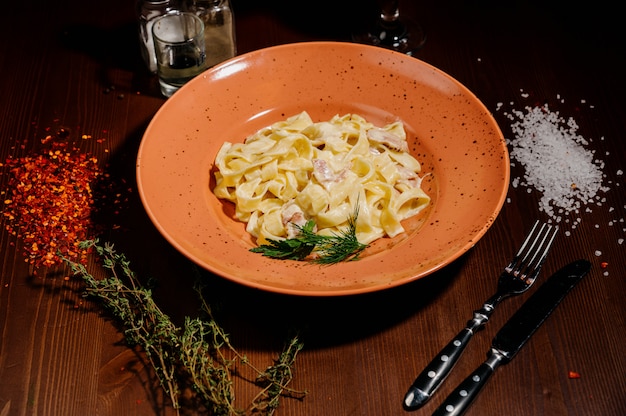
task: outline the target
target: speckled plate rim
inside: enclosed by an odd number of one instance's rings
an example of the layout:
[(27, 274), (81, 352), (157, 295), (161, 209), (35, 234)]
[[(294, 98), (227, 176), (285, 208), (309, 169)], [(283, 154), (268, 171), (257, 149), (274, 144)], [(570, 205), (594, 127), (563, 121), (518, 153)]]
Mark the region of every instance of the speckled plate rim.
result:
[[(377, 47), (341, 42), (308, 42), (275, 46), (241, 55), (211, 69), (192, 80), (165, 102), (155, 115), (145, 132), (138, 152), (136, 170), (139, 193), (146, 212), (158, 230), (177, 250), (202, 267), (229, 280), (258, 289), (292, 295), (321, 296), (353, 295), (386, 289), (417, 280), (451, 263), (470, 249), (486, 232), (501, 210), (508, 188), (510, 175), (509, 156), (503, 135), (491, 114), (475, 95), (451, 76), (418, 59)], [(232, 218), (232, 206), (216, 198), (210, 191), (214, 157), (223, 141), (241, 141), (258, 129), (306, 109), (316, 121), (328, 119), (334, 114), (357, 113), (378, 125), (401, 119), (405, 124), (412, 153), (419, 159), (427, 176), (426, 186), (433, 199), (431, 206), (421, 217), (406, 222), (407, 233), (393, 239), (382, 239), (373, 244), (360, 260), (324, 267), (300, 262), (273, 260), (248, 251), (254, 245), (243, 225)]]

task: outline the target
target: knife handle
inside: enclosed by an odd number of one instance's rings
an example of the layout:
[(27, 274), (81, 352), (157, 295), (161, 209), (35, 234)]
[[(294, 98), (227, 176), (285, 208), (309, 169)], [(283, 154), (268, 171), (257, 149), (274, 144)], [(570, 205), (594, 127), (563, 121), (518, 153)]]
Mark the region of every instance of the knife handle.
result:
[(504, 358), (499, 352), (492, 350), (490, 357), (465, 379), (446, 399), (433, 414), (433, 416), (458, 416), (463, 414), (477, 396), (490, 377), (501, 363)]

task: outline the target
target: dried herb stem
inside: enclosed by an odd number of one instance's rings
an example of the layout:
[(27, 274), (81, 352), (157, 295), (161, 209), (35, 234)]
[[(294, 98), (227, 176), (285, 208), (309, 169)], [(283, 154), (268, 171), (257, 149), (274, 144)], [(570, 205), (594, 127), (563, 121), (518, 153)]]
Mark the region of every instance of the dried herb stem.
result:
[(85, 265), (69, 259), (65, 259), (75, 274), (81, 276), (86, 285), (85, 296), (98, 300), (119, 322), (129, 345), (142, 347), (161, 385), (180, 415), (182, 392), (191, 391), (192, 397), (189, 402), (200, 407), (205, 414), (219, 416), (245, 415), (246, 411), (235, 408), (232, 377), (237, 363), (245, 364), (257, 374), (256, 383), (262, 389), (248, 408), (252, 415), (271, 415), (278, 406), (280, 397), (303, 397), (307, 393), (292, 390), (287, 387), (293, 376), (292, 370), (296, 356), (303, 346), (297, 337), (293, 338), (273, 365), (262, 371), (251, 364), (246, 356), (241, 354), (231, 345), (228, 335), (217, 323), (213, 317), (210, 306), (202, 295), (205, 286), (198, 280), (195, 289), (199, 297), (204, 317), (185, 317), (183, 328), (176, 326), (154, 301), (151, 289), (140, 284), (124, 255), (116, 253), (111, 244), (100, 245), (97, 240), (81, 242), (82, 248), (94, 250), (101, 260), (104, 268), (110, 272), (110, 277), (97, 279), (88, 271)]

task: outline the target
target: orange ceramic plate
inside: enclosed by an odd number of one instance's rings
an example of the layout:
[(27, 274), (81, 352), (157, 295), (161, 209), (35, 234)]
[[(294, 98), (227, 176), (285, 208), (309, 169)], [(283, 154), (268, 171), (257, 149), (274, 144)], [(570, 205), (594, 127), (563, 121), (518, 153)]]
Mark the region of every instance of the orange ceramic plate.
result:
[[(137, 160), (139, 192), (148, 215), (168, 241), (190, 259), (206, 269), (233, 281), (264, 290), (289, 294), (324, 296), (364, 293), (401, 285), (425, 276), (452, 262), (468, 250), (483, 236), (502, 208), (509, 182), (509, 157), (502, 133), (487, 109), (467, 88), (441, 71), (417, 59), (381, 48), (349, 43), (315, 42), (277, 46), (239, 56), (201, 74), (175, 93), (160, 109), (145, 132)], [(214, 157), (224, 141), (240, 142), (259, 129), (305, 110), (317, 121), (327, 120), (337, 114), (355, 113), (380, 126), (398, 120), (404, 123), (412, 153), (422, 164), (422, 172), (428, 176), (422, 185), (433, 201), (421, 216), (403, 222), (407, 232), (392, 239), (384, 238), (373, 243), (358, 261), (322, 267), (302, 262), (275, 260), (248, 251), (255, 245), (242, 223), (233, 219), (233, 204), (218, 199), (212, 194)]]

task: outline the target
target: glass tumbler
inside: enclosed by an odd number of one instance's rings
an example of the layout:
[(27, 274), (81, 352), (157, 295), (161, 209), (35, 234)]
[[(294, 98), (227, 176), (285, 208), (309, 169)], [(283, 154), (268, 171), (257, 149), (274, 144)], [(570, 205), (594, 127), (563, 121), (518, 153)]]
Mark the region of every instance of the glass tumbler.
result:
[(169, 97), (183, 85), (206, 69), (206, 53), (204, 37), (204, 26), (202, 21), (199, 17), (192, 13), (176, 11), (167, 14), (155, 19), (152, 29), (157, 63), (157, 71), (161, 92), (164, 96)]

